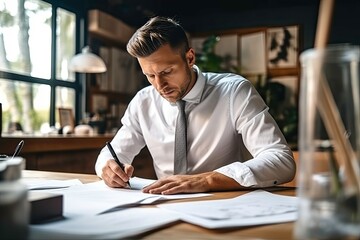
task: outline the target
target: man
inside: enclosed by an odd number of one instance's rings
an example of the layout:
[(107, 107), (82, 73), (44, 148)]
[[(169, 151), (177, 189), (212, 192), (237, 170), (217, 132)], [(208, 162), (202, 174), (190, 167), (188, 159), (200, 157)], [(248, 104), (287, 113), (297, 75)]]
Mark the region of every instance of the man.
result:
[[(138, 60), (142, 70), (151, 85), (139, 91), (130, 103), (122, 120), (122, 126), (111, 142), (120, 161), (126, 164), (123, 172), (105, 146), (101, 151), (95, 165), (96, 173), (111, 187), (126, 187), (134, 169), (130, 164), (139, 151), (146, 145), (151, 153), (156, 174), (159, 180), (143, 189), (144, 192), (156, 194), (172, 194), (190, 192), (204, 192), (242, 189), (248, 187), (267, 187), (291, 181), (295, 174), (295, 165), (292, 153), (276, 123), (268, 112), (268, 108), (249, 81), (238, 75), (232, 74), (202, 73), (195, 64), (195, 52), (189, 45), (185, 32), (181, 26), (170, 18), (154, 17), (136, 31), (127, 44), (127, 51)], [(174, 158), (176, 121), (179, 111), (175, 103), (180, 100), (184, 100), (187, 123), (187, 141), (186, 170), (181, 174), (174, 174)]]

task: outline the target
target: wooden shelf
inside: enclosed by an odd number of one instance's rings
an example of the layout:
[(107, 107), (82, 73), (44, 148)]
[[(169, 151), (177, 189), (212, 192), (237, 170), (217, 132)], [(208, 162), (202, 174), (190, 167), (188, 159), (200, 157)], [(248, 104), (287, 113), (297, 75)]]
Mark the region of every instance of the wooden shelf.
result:
[(91, 95), (98, 94), (107, 96), (108, 98), (116, 100), (113, 102), (119, 102), (128, 103), (134, 96), (134, 95), (126, 93), (123, 93), (111, 91), (107, 91), (101, 90), (95, 88), (91, 88), (90, 87), (89, 92)]
[(142, 78), (143, 75), (136, 59), (129, 55), (126, 51), (126, 44), (136, 30), (119, 20), (108, 14), (98, 10), (89, 10), (88, 32), (89, 39), (88, 41), (91, 49), (103, 59), (107, 67), (107, 71), (104, 73), (88, 75), (87, 90), (86, 112), (93, 114), (101, 113), (101, 118), (111, 120), (108, 125), (112, 128), (117, 127), (112, 124), (117, 122), (110, 119), (121, 118), (128, 104), (136, 93), (141, 88)]
[(51, 136), (5, 136), (0, 139), (0, 152), (11, 156), (17, 144), (23, 139), (25, 143), (20, 155), (20, 156), (24, 158), (26, 163), (26, 169), (35, 170), (42, 170), (68, 172), (85, 173), (94, 173), (94, 167), (97, 156), (104, 145), (105, 147), (105, 142), (112, 139), (113, 135), (78, 136), (74, 135), (65, 136), (61, 135)]
[(88, 28), (89, 32), (98, 38), (103, 39), (112, 43), (118, 45), (125, 45), (131, 37), (136, 30), (126, 24), (120, 20), (104, 12), (97, 10), (90, 10), (88, 15), (89, 19), (89, 24)]

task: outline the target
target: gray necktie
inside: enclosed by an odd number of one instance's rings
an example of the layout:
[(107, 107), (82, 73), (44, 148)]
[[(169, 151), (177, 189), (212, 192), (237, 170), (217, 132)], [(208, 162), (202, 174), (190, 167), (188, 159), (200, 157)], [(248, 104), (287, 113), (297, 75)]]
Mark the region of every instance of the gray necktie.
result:
[(182, 100), (177, 100), (176, 104), (179, 110), (176, 126), (175, 135), (175, 140), (174, 161), (174, 174), (186, 174), (187, 170), (187, 130), (186, 121), (185, 106), (185, 102)]

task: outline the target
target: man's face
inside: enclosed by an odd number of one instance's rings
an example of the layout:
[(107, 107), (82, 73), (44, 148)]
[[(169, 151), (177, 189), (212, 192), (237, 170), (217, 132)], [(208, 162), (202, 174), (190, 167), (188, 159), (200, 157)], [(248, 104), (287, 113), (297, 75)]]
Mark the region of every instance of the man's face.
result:
[(195, 55), (193, 49), (189, 49), (186, 53), (186, 59), (183, 58), (178, 51), (173, 51), (169, 45), (164, 45), (148, 57), (138, 58), (138, 60), (143, 72), (146, 76), (148, 80), (159, 93), (163, 97), (170, 102), (175, 102), (188, 93), (195, 83), (196, 79), (195, 73), (192, 69), (195, 59)]

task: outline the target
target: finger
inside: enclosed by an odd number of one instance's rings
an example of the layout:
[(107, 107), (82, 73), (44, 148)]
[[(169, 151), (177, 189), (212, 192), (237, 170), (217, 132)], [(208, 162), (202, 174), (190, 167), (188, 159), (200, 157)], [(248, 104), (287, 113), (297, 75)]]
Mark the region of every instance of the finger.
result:
[(171, 188), (165, 190), (160, 193), (163, 195), (168, 195), (181, 193), (192, 192), (188, 189), (184, 188), (184, 186), (182, 185), (177, 185), (179, 186), (175, 186)]
[(162, 179), (160, 179), (149, 185), (142, 189), (144, 190), (141, 190), (145, 193), (150, 193), (150, 190), (156, 189), (160, 187), (166, 183), (168, 181), (166, 181)]
[(119, 166), (118, 165), (118, 169), (116, 166), (111, 166), (114, 164), (110, 163), (113, 161), (108, 161), (111, 162), (107, 164), (103, 169), (102, 174), (102, 178), (106, 184), (107, 185), (111, 187), (123, 187), (127, 186), (126, 181), (123, 180), (123, 177), (127, 177), (127, 175), (121, 170)]
[(102, 178), (107, 186), (115, 188), (118, 188), (125, 187), (124, 183), (121, 179), (120, 177), (112, 175), (107, 172), (103, 172), (102, 177)]
[[(181, 178), (176, 181), (171, 182), (164, 185), (156, 189), (153, 190), (156, 190), (158, 194), (159, 193), (165, 195), (180, 193), (184, 193), (197, 192), (199, 191), (198, 186), (190, 181), (185, 179), (186, 178)], [(150, 193), (152, 193), (151, 191), (150, 189)]]
[(134, 167), (132, 165), (126, 164), (125, 165), (125, 169), (124, 169), (126, 174), (127, 174), (128, 177), (132, 177), (134, 171)]
[(127, 182), (129, 181), (129, 177), (128, 174), (125, 173), (125, 168), (123, 171), (122, 169), (116, 162), (115, 160), (110, 160), (109, 162), (109, 166), (116, 175), (120, 177), (123, 182)]
[(175, 182), (171, 182), (167, 183), (159, 187), (151, 189), (149, 191), (150, 194), (163, 194), (163, 192), (173, 188), (179, 186), (179, 183)]

